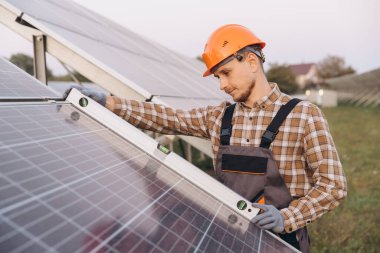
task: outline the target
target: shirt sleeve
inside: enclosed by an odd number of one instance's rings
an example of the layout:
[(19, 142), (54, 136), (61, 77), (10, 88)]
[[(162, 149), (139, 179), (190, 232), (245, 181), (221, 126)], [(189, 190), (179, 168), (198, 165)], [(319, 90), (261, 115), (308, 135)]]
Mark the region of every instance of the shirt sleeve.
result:
[(133, 100), (128, 100), (116, 97), (117, 96), (108, 96), (107, 99), (106, 108), (107, 108), (131, 124), (139, 128), (165, 134), (177, 134), (188, 135), (206, 138), (210, 138), (210, 134), (207, 126), (209, 111), (213, 108), (211, 107), (194, 109), (187, 111), (181, 110), (177, 110), (158, 104), (147, 102), (140, 102)]
[(337, 207), (347, 194), (347, 184), (345, 175), (336, 150), (333, 140), (329, 131), (328, 124), (319, 108), (313, 105), (309, 109), (309, 117), (305, 126), (304, 145), (304, 154), (308, 168), (312, 174), (312, 188), (305, 196), (292, 201), (288, 208), (281, 209), (280, 211), (284, 219), (285, 232), (289, 233), (298, 229), (310, 223), (329, 211)]

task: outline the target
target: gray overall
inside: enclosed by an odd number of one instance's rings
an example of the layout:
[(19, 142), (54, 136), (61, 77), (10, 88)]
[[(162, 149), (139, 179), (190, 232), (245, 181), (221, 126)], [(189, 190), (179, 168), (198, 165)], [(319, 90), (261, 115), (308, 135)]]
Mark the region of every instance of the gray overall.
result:
[[(278, 170), (277, 164), (269, 147), (276, 136), (279, 128), (290, 112), (300, 100), (296, 99), (292, 99), (287, 104), (282, 106), (262, 136), (260, 147), (253, 147), (231, 146), (230, 141), (232, 130), (232, 117), (236, 103), (227, 107), (223, 117), (220, 138), (220, 145), (216, 161), (216, 173), (217, 179), (234, 191), (253, 202), (263, 203), (275, 206), (278, 209), (287, 208), (292, 200), (292, 197)], [(288, 234), (277, 234), (284, 240), (298, 249), (305, 253), (309, 252), (309, 239), (306, 227)]]

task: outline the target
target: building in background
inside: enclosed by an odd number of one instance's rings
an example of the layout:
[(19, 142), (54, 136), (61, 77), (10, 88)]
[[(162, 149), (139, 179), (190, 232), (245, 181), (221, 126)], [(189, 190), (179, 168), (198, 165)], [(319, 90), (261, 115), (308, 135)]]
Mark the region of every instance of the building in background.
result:
[(312, 84), (316, 84), (320, 82), (320, 79), (318, 75), (317, 66), (315, 63), (303, 63), (301, 64), (297, 64), (289, 65), (289, 67), (295, 76), (298, 87), (302, 90), (306, 87)]
[(322, 107), (332, 107), (337, 106), (337, 95), (336, 91), (330, 89), (323, 80), (323, 79), (319, 77), (317, 68), (317, 64), (313, 63), (303, 63), (301, 64), (297, 64), (289, 65), (290, 70), (292, 71), (296, 78), (296, 82), (299, 89), (303, 91), (305, 95), (297, 96), (299, 98), (308, 100)]

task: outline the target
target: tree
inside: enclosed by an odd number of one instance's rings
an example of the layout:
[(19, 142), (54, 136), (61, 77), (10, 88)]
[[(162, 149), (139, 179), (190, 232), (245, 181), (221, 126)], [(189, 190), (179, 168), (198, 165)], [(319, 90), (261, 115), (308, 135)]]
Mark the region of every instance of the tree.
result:
[[(16, 54), (12, 54), (9, 60), (14, 64), (28, 73), (33, 76), (34, 74), (34, 68), (33, 57), (30, 56), (22, 53), (18, 53)], [(47, 68), (46, 70), (47, 78), (49, 79), (53, 77), (52, 71), (51, 70)]]
[(73, 74), (80, 82), (91, 82), (90, 80), (78, 72), (76, 71), (74, 71)]
[(329, 55), (317, 64), (317, 68), (318, 74), (321, 78), (325, 79), (332, 78), (355, 73), (355, 70), (350, 66), (345, 66), (345, 61), (343, 57), (337, 56)]
[(289, 66), (285, 64), (279, 64), (275, 63), (269, 65), (269, 69), (266, 73), (266, 74), (268, 81), (277, 83), (280, 89), (284, 92), (288, 94), (291, 94), (295, 92), (298, 88), (297, 84), (296, 83), (296, 78), (294, 74), (291, 70)]
[(10, 58), (10, 62), (11, 62), (28, 73), (33, 76), (34, 75), (34, 71), (33, 58), (30, 56), (22, 53), (18, 53), (16, 54), (12, 54)]
[[(67, 82), (74, 81), (73, 77), (69, 74), (65, 74), (67, 75), (55, 76), (56, 77), (52, 78), (52, 81), (62, 81)], [(78, 72), (77, 71), (73, 71), (73, 73), (72, 73), (79, 82), (92, 82), (84, 76)]]

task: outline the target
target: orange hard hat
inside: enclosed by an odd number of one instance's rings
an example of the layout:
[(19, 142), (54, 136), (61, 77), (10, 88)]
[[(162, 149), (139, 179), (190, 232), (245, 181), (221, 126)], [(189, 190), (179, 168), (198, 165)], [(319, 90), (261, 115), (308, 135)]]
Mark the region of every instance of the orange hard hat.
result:
[(228, 57), (236, 53), (241, 49), (247, 46), (252, 45), (259, 45), (262, 50), (265, 46), (265, 42), (262, 41), (251, 32), (250, 30), (243, 26), (235, 24), (229, 24), (221, 27), (212, 33), (207, 42), (204, 49), (202, 56), (208, 70), (202, 75), (205, 77), (211, 74), (211, 69), (219, 63)]

